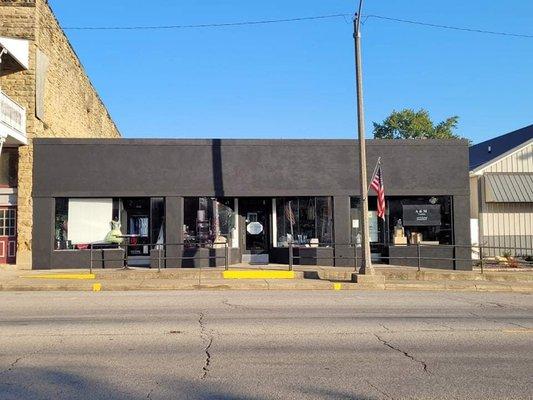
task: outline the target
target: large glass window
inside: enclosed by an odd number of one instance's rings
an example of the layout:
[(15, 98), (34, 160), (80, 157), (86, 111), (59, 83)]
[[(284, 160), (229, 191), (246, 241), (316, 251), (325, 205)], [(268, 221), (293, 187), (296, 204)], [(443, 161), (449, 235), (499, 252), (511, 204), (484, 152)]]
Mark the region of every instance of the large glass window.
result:
[(388, 236), (391, 241), (394, 233), (394, 227), (399, 224), (400, 219), (409, 244), (417, 240), (421, 240), (422, 242), (438, 244), (453, 244), (453, 227), (452, 196), (425, 196), (423, 197), (391, 197), (387, 199), (388, 207), (388, 213), (389, 229)]
[(289, 198), (276, 198), (277, 243), (279, 247), (286, 247), (291, 240), (295, 244), (307, 246), (322, 245), (327, 245), (333, 242), (333, 201), (331, 197), (293, 197)]
[(91, 246), (116, 246), (117, 243), (113, 236), (128, 235), (129, 254), (146, 256), (155, 243), (165, 243), (164, 227), (165, 211), (164, 198), (55, 198), (55, 222), (54, 237), (56, 250), (77, 249), (85, 249)]
[(74, 198), (64, 199), (56, 199), (55, 236), (55, 245), (56, 249), (82, 248), (87, 248), (89, 244), (100, 242), (104, 242), (107, 234), (111, 229), (111, 222), (113, 214), (113, 198)]
[[(440, 244), (453, 244), (453, 227), (452, 196), (391, 196), (386, 198), (386, 216), (385, 221), (377, 217), (377, 200), (373, 195), (369, 200), (369, 226), (371, 243), (394, 243), (395, 226), (401, 227), (406, 244), (414, 244), (419, 241), (427, 243)], [(359, 205), (359, 198), (351, 198), (351, 214), (352, 242), (361, 243)]]
[[(386, 198), (386, 216), (385, 221), (377, 217), (377, 198), (373, 195), (369, 200), (369, 221), (370, 241), (375, 244), (382, 243), (388, 244), (393, 243), (394, 229), (400, 222), (408, 245), (419, 240), (427, 243), (444, 244), (453, 244), (452, 196), (391, 196)], [(352, 242), (361, 243), (359, 198), (352, 197), (351, 202), (351, 216)]]
[(187, 243), (209, 247), (213, 246), (220, 247), (227, 243), (231, 246), (234, 242), (233, 238), (236, 230), (235, 198), (229, 198), (199, 197), (184, 198), (184, 238)]

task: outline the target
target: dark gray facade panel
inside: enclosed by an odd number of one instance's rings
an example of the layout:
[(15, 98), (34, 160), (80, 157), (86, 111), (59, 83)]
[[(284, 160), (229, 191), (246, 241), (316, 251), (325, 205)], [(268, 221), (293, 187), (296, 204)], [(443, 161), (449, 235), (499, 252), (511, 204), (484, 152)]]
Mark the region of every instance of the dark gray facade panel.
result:
[[(463, 247), (457, 247), (456, 250), (455, 256), (458, 260), (455, 264), (455, 269), (460, 270), (472, 270), (471, 255), (471, 248), (467, 247), (471, 245), (470, 224), (470, 203), (468, 195), (461, 196), (457, 195), (453, 197), (453, 216), (455, 244)], [(462, 260), (469, 260), (467, 261), (460, 261)]]
[(32, 267), (35, 269), (51, 269), (51, 259), (53, 247), (54, 228), (53, 224), (55, 220), (55, 200), (52, 198), (34, 198), (33, 203), (33, 220), (32, 243)]
[(336, 243), (335, 248), (335, 266), (352, 266), (354, 261), (349, 257), (353, 257), (353, 251), (349, 245), (351, 232), (350, 225), (350, 196), (334, 196), (333, 200), (334, 202), (334, 242)]
[(183, 246), (179, 244), (183, 243), (183, 232), (181, 228), (183, 225), (183, 212), (184, 204), (183, 197), (173, 197), (165, 197), (165, 242), (169, 244), (165, 249), (166, 256), (165, 265), (170, 268), (173, 267), (177, 267), (181, 266), (181, 261), (178, 257), (182, 255)]
[[(34, 197), (161, 196), (271, 196), (342, 195), (357, 195), (358, 185), (356, 141), (338, 140), (134, 140), (127, 139), (92, 140), (36, 139), (34, 143)], [(389, 195), (415, 194), (466, 194), (468, 174), (468, 149), (466, 141), (451, 141), (417, 140), (407, 141), (369, 140), (368, 145), (368, 169), (370, 174), (378, 157), (382, 157), (385, 184)]]

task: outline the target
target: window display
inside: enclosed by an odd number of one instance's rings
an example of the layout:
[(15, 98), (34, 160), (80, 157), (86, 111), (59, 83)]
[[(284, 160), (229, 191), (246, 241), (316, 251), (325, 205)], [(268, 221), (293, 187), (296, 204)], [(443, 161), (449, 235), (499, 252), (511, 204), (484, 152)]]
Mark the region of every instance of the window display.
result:
[(128, 255), (148, 256), (152, 243), (164, 243), (164, 229), (165, 207), (164, 198), (55, 198), (55, 222), (54, 237), (56, 250), (85, 249), (93, 245), (103, 246), (118, 245), (124, 241), (119, 237), (123, 234), (130, 235)]
[[(430, 244), (453, 244), (453, 229), (452, 196), (410, 196), (408, 197), (391, 197), (387, 199), (389, 211), (388, 221), (390, 226), (394, 227), (400, 220), (402, 224), (409, 244), (423, 243)], [(389, 236), (392, 241), (394, 232), (391, 231)]]
[(236, 228), (235, 200), (230, 198), (195, 197), (193, 198), (184, 198), (184, 241), (192, 245), (200, 245), (206, 247), (223, 247), (226, 242), (231, 247), (233, 243), (233, 238)]
[[(452, 196), (388, 196), (386, 200), (387, 210), (385, 221), (377, 219), (377, 238), (375, 230), (376, 226), (373, 217), (370, 221), (371, 243), (379, 243), (400, 245), (421, 243), (432, 244), (453, 244)], [(351, 197), (352, 242), (360, 243), (359, 221), (359, 198)], [(370, 196), (369, 201), (369, 209), (371, 213), (377, 209), (376, 196)], [(396, 229), (401, 227), (401, 232)]]
[(321, 245), (326, 245), (333, 242), (333, 201), (331, 197), (295, 197), (291, 198), (276, 198), (276, 205), (277, 229), (277, 243), (279, 247), (286, 247), (290, 241), (298, 245), (310, 246), (311, 242), (316, 247), (317, 242)]

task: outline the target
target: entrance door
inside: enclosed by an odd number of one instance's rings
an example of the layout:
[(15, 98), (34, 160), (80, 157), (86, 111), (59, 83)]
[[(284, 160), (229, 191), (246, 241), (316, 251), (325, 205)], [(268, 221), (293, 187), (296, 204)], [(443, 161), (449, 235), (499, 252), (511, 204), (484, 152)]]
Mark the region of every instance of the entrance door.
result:
[(239, 201), (240, 214), (244, 217), (244, 253), (253, 254), (268, 254), (270, 247), (270, 214), (271, 202), (265, 198), (241, 198)]
[(16, 208), (12, 207), (0, 207), (0, 264), (14, 264), (16, 261)]

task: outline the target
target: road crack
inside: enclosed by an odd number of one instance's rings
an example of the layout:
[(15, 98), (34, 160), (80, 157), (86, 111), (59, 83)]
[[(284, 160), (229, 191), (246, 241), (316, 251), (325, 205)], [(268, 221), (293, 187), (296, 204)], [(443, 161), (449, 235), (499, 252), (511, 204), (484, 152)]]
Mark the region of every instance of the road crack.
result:
[(391, 331), (388, 327), (381, 323), (378, 324), (387, 331), (389, 332)]
[(212, 334), (208, 332), (204, 322), (205, 318), (205, 313), (200, 313), (198, 322), (200, 326), (200, 336), (206, 344), (204, 349), (205, 355), (205, 359), (204, 364), (202, 368), (202, 374), (201, 379), (206, 379), (210, 370), (209, 368), (211, 363), (211, 349), (213, 342), (214, 338)]
[(529, 328), (525, 326), (514, 322), (505, 321), (501, 321), (483, 316), (473, 312), (469, 312), (469, 314), (477, 318), (490, 322), (498, 324), (509, 325), (516, 326), (522, 328), (527, 329)]
[(150, 390), (145, 398), (150, 400), (153, 392), (154, 392), (155, 388), (159, 385), (159, 382), (155, 382), (155, 387), (151, 389)]
[(241, 305), (230, 303), (228, 299), (224, 299), (223, 301), (222, 299), (222, 304), (223, 304), (232, 309), (247, 309), (248, 307)]
[(7, 373), (13, 370), (16, 366), (23, 358), (24, 357), (19, 357), (9, 365), (9, 367), (1, 372), (2, 374)]
[(406, 357), (417, 363), (418, 363), (423, 366), (423, 371), (428, 374), (431, 374), (426, 363), (424, 361), (420, 360), (417, 359), (407, 352), (399, 348), (394, 346), (387, 341), (383, 339), (379, 336), (379, 335), (375, 334), (374, 335), (383, 345), (402, 354)]
[(388, 399), (394, 400), (394, 398), (389, 394), (375, 385), (370, 382), (369, 380), (365, 379), (364, 380), (365, 382), (376, 391), (381, 394), (385, 396)]

